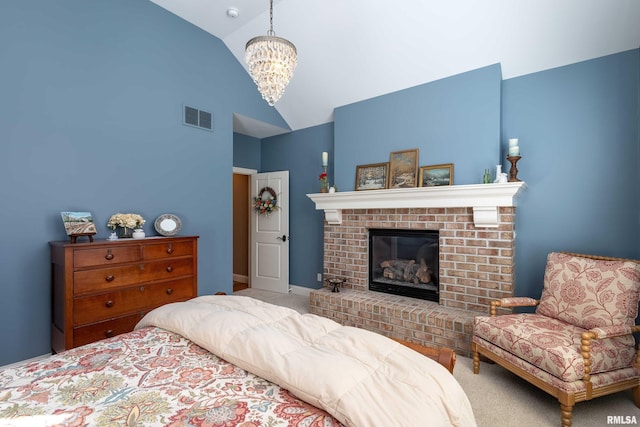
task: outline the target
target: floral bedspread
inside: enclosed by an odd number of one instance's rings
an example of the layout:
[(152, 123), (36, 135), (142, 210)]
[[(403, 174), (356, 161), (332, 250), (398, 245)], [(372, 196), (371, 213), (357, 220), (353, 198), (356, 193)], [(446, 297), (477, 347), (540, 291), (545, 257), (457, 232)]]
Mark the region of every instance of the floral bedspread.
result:
[(221, 359), (179, 335), (154, 327), (148, 327), (19, 366), (0, 370), (0, 426), (211, 426), (265, 427), (288, 426), (328, 427), (342, 425), (327, 413), (294, 397), (285, 389), (241, 369)]

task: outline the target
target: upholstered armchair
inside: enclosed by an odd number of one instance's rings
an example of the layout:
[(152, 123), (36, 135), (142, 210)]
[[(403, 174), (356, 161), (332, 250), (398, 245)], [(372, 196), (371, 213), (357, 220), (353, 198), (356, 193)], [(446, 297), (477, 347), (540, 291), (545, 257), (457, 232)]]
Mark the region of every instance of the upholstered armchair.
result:
[[(635, 325), (640, 297), (640, 261), (564, 253), (552, 253), (548, 255), (544, 279), (544, 286), (540, 300), (518, 297), (501, 299), (490, 303), (490, 316), (475, 317), (472, 347), (474, 373), (479, 374), (480, 355), (499, 364), (534, 385), (557, 398), (560, 404), (562, 426), (571, 426), (572, 412), (575, 403), (632, 388), (635, 405), (640, 407), (640, 350), (636, 349), (633, 333), (640, 332), (640, 326)], [(537, 306), (535, 313), (510, 314), (510, 307)]]

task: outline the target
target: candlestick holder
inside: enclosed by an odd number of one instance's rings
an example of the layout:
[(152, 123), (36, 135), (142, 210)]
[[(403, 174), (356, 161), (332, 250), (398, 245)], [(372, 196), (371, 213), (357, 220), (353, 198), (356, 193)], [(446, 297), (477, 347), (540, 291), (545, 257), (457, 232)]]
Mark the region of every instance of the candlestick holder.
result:
[(517, 163), (521, 158), (521, 156), (507, 156), (507, 160), (511, 163), (511, 167), (509, 173), (509, 177), (508, 182), (521, 182), (521, 180), (517, 178), (517, 176), (518, 170), (516, 165)]

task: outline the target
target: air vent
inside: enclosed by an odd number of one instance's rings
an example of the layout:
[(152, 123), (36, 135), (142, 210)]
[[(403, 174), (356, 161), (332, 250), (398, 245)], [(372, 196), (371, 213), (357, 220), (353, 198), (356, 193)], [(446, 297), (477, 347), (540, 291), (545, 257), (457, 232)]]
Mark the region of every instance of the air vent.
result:
[(184, 106), (183, 119), (183, 124), (190, 126), (197, 127), (201, 129), (212, 131), (213, 120), (212, 117), (212, 113), (204, 111), (188, 106)]

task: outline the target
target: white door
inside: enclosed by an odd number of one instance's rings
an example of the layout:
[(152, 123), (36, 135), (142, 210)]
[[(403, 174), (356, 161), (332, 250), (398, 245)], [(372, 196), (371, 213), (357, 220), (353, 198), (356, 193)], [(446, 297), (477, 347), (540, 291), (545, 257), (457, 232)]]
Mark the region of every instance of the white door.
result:
[(250, 282), (252, 288), (267, 290), (282, 293), (288, 293), (289, 289), (289, 199), (288, 193), (289, 183), (289, 171), (279, 171), (276, 172), (252, 174), (251, 202), (255, 201), (259, 196), (265, 205), (269, 205), (268, 200), (275, 197), (276, 207), (269, 214), (265, 213), (259, 214), (253, 205), (251, 212), (251, 278)]

